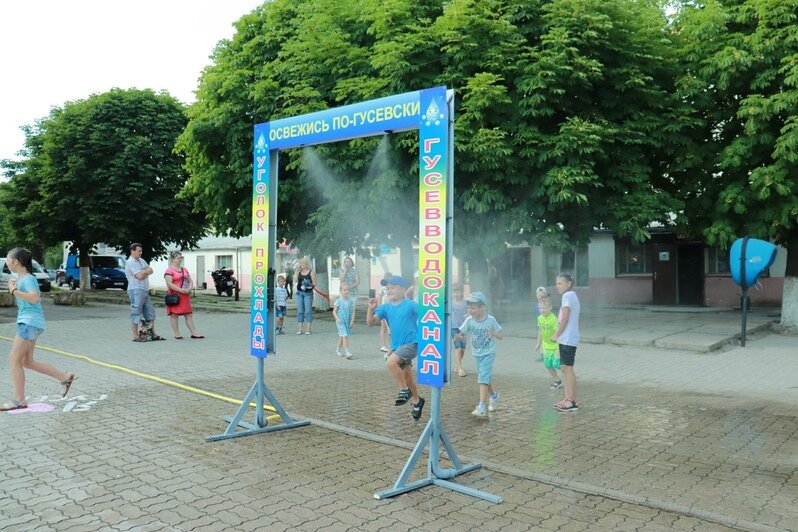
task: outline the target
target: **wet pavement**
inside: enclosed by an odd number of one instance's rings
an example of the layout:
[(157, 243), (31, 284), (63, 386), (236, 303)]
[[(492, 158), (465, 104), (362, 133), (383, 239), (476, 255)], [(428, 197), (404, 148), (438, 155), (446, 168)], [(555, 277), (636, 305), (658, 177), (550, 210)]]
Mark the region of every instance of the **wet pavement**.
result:
[[(247, 354), (248, 321), (244, 314), (197, 311), (194, 317), (206, 340), (174, 340), (161, 308), (156, 328), (170, 340), (137, 345), (129, 341), (125, 306), (92, 304), (79, 308), (46, 306), (48, 329), (40, 340), (36, 358), (80, 375), (66, 401), (54, 397), (59, 385), (38, 374), (28, 374), (28, 400), (47, 412), (0, 415), (6, 467), (0, 468), (0, 527), (9, 530), (318, 530), (389, 530), (412, 527), (424, 530), (648, 530), (798, 530), (798, 337), (773, 334), (767, 327), (773, 311), (756, 311), (750, 316), (747, 348), (735, 345), (740, 328), (739, 312), (656, 312), (646, 309), (585, 309), (576, 367), (581, 405), (578, 413), (556, 413), (550, 406), (562, 393), (550, 390), (546, 371), (533, 355), (534, 331), (522, 313), (503, 324), (508, 335), (500, 345), (493, 379), (501, 395), (499, 409), (484, 420), (470, 416), (478, 395), (471, 358), (466, 357), (467, 377), (457, 377), (442, 390), (442, 421), (462, 462), (480, 461), (484, 468), (455, 478), (459, 483), (504, 497), (498, 505), (432, 486), (387, 500), (373, 500), (372, 495), (393, 485), (428, 419), (413, 423), (409, 407), (393, 407), (396, 389), (383, 365), (376, 329), (357, 324), (351, 343), (355, 358), (347, 361), (334, 355), (336, 333), (328, 313), (318, 317), (312, 336), (294, 336), (292, 318), (287, 319), (288, 334), (278, 337), (278, 355), (266, 361), (266, 383), (293, 416), (314, 420), (311, 426), (205, 444), (204, 437), (222, 432), (237, 407), (223, 399), (243, 399), (255, 378), (255, 360)], [(7, 359), (1, 356), (0, 391), (10, 397)], [(2, 322), (0, 344), (9, 347), (14, 325)], [(212, 398), (179, 388), (174, 382), (216, 394)], [(425, 475), (425, 459), (412, 478)], [(11, 309), (0, 309), (0, 318), (11, 316)]]

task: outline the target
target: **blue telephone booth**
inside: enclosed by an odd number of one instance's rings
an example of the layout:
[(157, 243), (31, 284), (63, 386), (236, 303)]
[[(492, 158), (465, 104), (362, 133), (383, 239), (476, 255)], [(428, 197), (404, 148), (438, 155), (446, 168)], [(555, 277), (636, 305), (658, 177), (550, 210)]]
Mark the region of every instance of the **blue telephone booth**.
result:
[(744, 288), (755, 285), (760, 275), (772, 265), (776, 257), (777, 247), (772, 243), (762, 240), (745, 237), (737, 240), (733, 244), (730, 251), (730, 266), (732, 277), (735, 283)]

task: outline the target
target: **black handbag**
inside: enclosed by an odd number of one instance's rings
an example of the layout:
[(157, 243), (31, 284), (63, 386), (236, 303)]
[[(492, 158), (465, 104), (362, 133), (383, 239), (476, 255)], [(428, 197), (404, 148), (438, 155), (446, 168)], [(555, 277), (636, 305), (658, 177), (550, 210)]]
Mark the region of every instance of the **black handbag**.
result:
[(166, 306), (174, 306), (179, 304), (179, 294), (175, 293), (170, 293), (172, 294), (167, 294), (164, 301)]

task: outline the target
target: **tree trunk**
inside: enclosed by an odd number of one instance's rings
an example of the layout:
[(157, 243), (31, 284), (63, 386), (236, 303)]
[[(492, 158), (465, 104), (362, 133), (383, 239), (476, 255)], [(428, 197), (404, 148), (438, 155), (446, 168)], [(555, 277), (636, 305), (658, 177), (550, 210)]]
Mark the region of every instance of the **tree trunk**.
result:
[(78, 245), (76, 250), (79, 254), (78, 258), (79, 272), (79, 286), (81, 291), (86, 291), (91, 289), (90, 266), (90, 249), (94, 246)]
[(781, 322), (781, 326), (792, 331), (798, 331), (798, 236), (796, 236), (786, 245), (787, 253), (787, 257), (782, 299)]
[[(315, 269), (317, 278), (316, 287), (319, 291), (329, 295), (329, 285), (327, 265), (326, 259), (315, 261), (316, 268)], [(323, 296), (317, 292), (314, 295), (314, 309), (321, 311), (329, 311), (332, 303)]]

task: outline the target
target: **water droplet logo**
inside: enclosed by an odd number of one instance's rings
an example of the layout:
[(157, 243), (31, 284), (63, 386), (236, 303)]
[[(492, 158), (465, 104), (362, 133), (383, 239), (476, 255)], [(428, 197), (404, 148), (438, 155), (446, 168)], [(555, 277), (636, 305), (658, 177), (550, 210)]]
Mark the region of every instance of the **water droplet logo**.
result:
[(265, 136), (261, 133), (259, 136), (255, 146), (255, 151), (258, 153), (264, 153), (268, 150), (268, 146), (266, 142)]
[(444, 118), (444, 116), (439, 107), (434, 100), (432, 100), (424, 116), (425, 116), (425, 122), (427, 126), (428, 126), (434, 123), (435, 126), (440, 125), (440, 121)]

